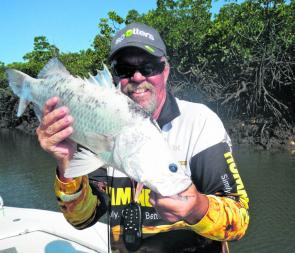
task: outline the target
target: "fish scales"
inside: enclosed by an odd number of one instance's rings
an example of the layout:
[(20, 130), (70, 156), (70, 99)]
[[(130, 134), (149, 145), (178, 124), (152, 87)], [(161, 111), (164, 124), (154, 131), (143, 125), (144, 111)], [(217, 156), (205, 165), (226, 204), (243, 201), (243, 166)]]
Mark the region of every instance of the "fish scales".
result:
[[(36, 100), (39, 107), (43, 106), (47, 99), (53, 96), (59, 96), (61, 100), (60, 106), (65, 105), (69, 108), (71, 113), (74, 118), (79, 118), (80, 120), (74, 122), (73, 128), (77, 130), (71, 138), (79, 140), (79, 137), (75, 136), (81, 132), (90, 131), (98, 131), (103, 134), (108, 134), (112, 135), (117, 134), (120, 129), (125, 125), (129, 123), (131, 118), (128, 114), (127, 101), (121, 94), (117, 94), (113, 92), (111, 95), (109, 90), (105, 90), (97, 86), (91, 85), (85, 86), (85, 81), (79, 82), (73, 78), (66, 78), (61, 79), (62, 86), (55, 82), (49, 82), (48, 89), (46, 84), (43, 84), (44, 91), (41, 93), (47, 96), (42, 96), (40, 100)], [(112, 105), (116, 102), (122, 106), (120, 107)], [(103, 121), (96, 120), (103, 117)], [(36, 93), (36, 98), (40, 97)], [(125, 110), (121, 109), (125, 107)], [(37, 89), (35, 92), (38, 93)], [(110, 97), (112, 98), (110, 102)]]
[(170, 196), (181, 192), (191, 185), (191, 179), (178, 163), (173, 152), (163, 137), (158, 127), (152, 122), (148, 113), (113, 85), (111, 75), (106, 68), (95, 76), (91, 76), (87, 80), (72, 76), (55, 57), (49, 61), (41, 71), (37, 80), (17, 70), (7, 70), (9, 84), (15, 94), (20, 97), (18, 115), (22, 114), (27, 104), (33, 102), (36, 114), (41, 111), (46, 101), (53, 96), (61, 97), (58, 106), (67, 106), (74, 119), (73, 126), (74, 132), (69, 138), (86, 148), (76, 152), (66, 171), (65, 177), (75, 177), (88, 174), (102, 166), (112, 166), (138, 182), (143, 184), (164, 196)]

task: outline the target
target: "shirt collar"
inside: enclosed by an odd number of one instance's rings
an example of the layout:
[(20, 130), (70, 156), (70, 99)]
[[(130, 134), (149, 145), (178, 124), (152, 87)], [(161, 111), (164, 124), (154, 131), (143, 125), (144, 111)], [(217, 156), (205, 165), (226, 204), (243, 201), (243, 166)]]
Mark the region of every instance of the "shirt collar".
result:
[(163, 126), (170, 122), (174, 119), (180, 115), (180, 111), (175, 98), (168, 90), (167, 94), (166, 99), (164, 103), (163, 107), (159, 116), (157, 120), (157, 122), (161, 129), (162, 129)]

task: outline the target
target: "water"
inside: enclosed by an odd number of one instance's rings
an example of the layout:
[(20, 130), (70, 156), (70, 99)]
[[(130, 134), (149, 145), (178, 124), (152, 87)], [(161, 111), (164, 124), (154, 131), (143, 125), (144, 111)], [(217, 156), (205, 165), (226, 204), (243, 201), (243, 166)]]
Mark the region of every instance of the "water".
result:
[(245, 184), (250, 200), (250, 224), (246, 235), (239, 243), (231, 243), (231, 252), (252, 253), (252, 252), (263, 253), (295, 253), (295, 235), (294, 231), (295, 225), (295, 157), (286, 151), (277, 152), (255, 151), (249, 148), (243, 148), (234, 153), (239, 167), (241, 176)]
[[(295, 191), (295, 158), (290, 155), (287, 151), (277, 152), (255, 151), (250, 148), (236, 148), (234, 152), (241, 176), (246, 187), (250, 200), (250, 225), (246, 235), (241, 241), (230, 243), (231, 253), (295, 253), (295, 199), (294, 195)], [(41, 150), (35, 137), (29, 136), (16, 131), (0, 130), (0, 195), (3, 197), (5, 205), (11, 206), (46, 209), (55, 211), (58, 210), (53, 191), (53, 185), (55, 173), (55, 163), (45, 152)]]
[(34, 208), (49, 210), (58, 210), (53, 189), (55, 166), (54, 160), (49, 157), (39, 146), (36, 137), (26, 135), (18, 131), (0, 130), (0, 194), (3, 198), (5, 205), (10, 206)]

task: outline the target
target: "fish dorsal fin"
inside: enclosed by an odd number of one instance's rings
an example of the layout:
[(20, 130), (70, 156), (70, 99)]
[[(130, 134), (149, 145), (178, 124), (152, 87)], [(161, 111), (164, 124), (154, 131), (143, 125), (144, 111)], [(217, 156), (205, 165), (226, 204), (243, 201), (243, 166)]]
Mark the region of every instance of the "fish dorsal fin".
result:
[(93, 77), (96, 81), (98, 85), (99, 85), (106, 88), (115, 88), (115, 86), (113, 82), (112, 76), (107, 67), (105, 66), (107, 65), (103, 65), (104, 69), (100, 71), (100, 70), (97, 71), (97, 75)]
[(48, 61), (48, 62), (39, 73), (38, 76), (38, 78), (40, 78), (44, 79), (49, 77), (50, 76), (59, 74), (66, 75), (70, 75), (70, 74), (66, 69), (62, 63), (56, 58), (52, 58), (52, 59)]
[(90, 72), (89, 74), (89, 78), (87, 80), (88, 82), (95, 85), (99, 85), (98, 81), (96, 79), (93, 75), (92, 76)]

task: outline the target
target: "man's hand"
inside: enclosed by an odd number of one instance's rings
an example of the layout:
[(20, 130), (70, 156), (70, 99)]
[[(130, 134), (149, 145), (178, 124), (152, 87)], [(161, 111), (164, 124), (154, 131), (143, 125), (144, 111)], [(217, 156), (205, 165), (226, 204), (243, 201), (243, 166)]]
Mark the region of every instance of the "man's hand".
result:
[(198, 192), (195, 186), (192, 184), (189, 188), (182, 192), (174, 196), (164, 197), (157, 193), (151, 192), (150, 197), (150, 203), (154, 206), (156, 210), (162, 218), (171, 222), (176, 222), (180, 220), (183, 220), (190, 224), (196, 224), (206, 213), (208, 209), (208, 200), (206, 196)]
[(72, 124), (74, 120), (72, 116), (69, 115), (69, 109), (66, 107), (55, 108), (59, 101), (59, 98), (53, 97), (47, 101), (44, 107), (43, 112), (43, 117), (38, 128), (37, 127), (36, 131), (40, 145), (42, 148), (57, 160), (59, 172), (60, 179), (64, 179), (63, 181), (67, 180), (63, 177), (65, 169), (67, 168), (69, 162), (73, 155), (76, 150), (76, 144), (71, 141), (67, 140), (67, 139), (73, 132)]

